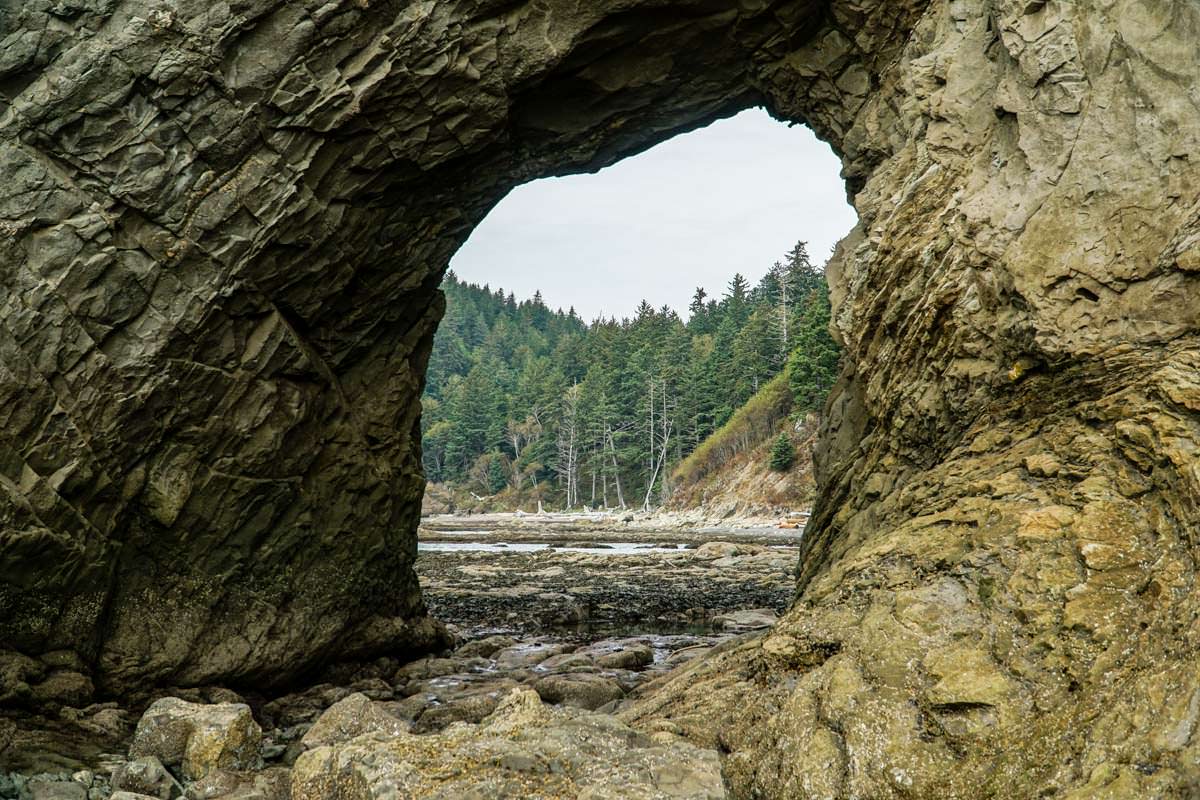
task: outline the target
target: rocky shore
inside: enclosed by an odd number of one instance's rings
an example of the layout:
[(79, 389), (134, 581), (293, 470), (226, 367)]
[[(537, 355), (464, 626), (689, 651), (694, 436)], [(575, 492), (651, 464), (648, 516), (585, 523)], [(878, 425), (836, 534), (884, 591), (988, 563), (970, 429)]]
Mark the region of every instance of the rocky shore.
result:
[[(447, 623), (456, 646), (408, 664), (388, 658), (331, 668), (299, 692), (270, 697), (225, 687), (165, 690), (135, 705), (30, 702), (25, 710), (0, 716), (0, 797), (24, 800), (287, 800), (380, 798), (724, 798), (718, 752), (689, 744), (670, 724), (629, 727), (615, 716), (634, 705), (650, 685), (701, 655), (729, 647), (771, 624), (790, 599), (795, 533), (766, 530), (723, 531), (721, 536), (699, 531), (570, 530), (529, 526), (492, 527), (487, 532), (454, 525), (426, 530), (416, 564), (431, 610)], [(16, 664), (5, 665), (4, 680), (25, 675)]]
[(710, 542), (688, 550), (686, 545), (645, 546), (637, 550), (624, 550), (621, 543), (580, 541), (565, 545), (563, 549), (470, 551), (440, 550), (421, 553), (416, 564), (432, 614), (446, 621), (476, 631), (493, 627), (527, 633), (549, 628), (576, 626), (642, 626), (648, 630), (672, 630), (679, 627), (709, 623), (717, 616), (748, 608), (764, 608), (782, 612), (791, 598), (790, 572), (795, 560), (795, 547)]

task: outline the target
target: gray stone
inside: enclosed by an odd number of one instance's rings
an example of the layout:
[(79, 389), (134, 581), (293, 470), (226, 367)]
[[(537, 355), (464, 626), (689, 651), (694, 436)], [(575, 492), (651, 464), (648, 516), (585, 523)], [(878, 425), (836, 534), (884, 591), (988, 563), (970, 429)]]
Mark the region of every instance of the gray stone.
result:
[(319, 746), (338, 743), (369, 732), (396, 733), (409, 730), (406, 722), (384, 710), (381, 705), (360, 692), (348, 696), (332, 706), (321, 715), (301, 740), (303, 746), (310, 749)]
[(56, 781), (33, 779), (28, 784), (30, 800), (87, 800), (87, 788), (81, 784), (73, 781), (56, 780)]
[(612, 701), (621, 699), (625, 693), (617, 681), (597, 674), (585, 673), (569, 673), (545, 676), (534, 683), (534, 687), (541, 699), (547, 702), (591, 710), (596, 709)]
[(772, 609), (747, 609), (717, 616), (713, 620), (715, 624), (726, 630), (739, 631), (746, 631), (767, 628), (776, 623), (779, 618)]
[(145, 795), (153, 796), (162, 800), (169, 800), (182, 794), (183, 789), (158, 758), (154, 756), (142, 756), (123, 763), (113, 771), (111, 782), (114, 789)]
[(336, 746), (316, 748), (299, 757), (292, 774), (292, 800), (363, 800), (391, 796), (411, 798), (589, 798), (600, 800), (637, 797), (715, 800), (725, 797), (717, 752), (699, 749), (678, 739), (671, 742), (656, 742), (607, 717), (575, 709), (545, 707), (534, 692), (524, 689), (509, 694), (493, 714), (477, 725), (459, 724), (437, 734), (388, 736), (367, 735)]
[(487, 658), (493, 656), (496, 652), (515, 644), (516, 640), (509, 636), (501, 635), (494, 635), (468, 642), (455, 650), (455, 656), (461, 658), (482, 657)]
[(215, 769), (246, 769), (258, 765), (262, 733), (248, 706), (241, 704), (206, 705), (191, 703), (175, 698), (164, 698), (151, 705), (139, 722), (129, 749), (131, 758), (153, 756), (169, 767), (179, 767), (184, 778), (195, 781)]

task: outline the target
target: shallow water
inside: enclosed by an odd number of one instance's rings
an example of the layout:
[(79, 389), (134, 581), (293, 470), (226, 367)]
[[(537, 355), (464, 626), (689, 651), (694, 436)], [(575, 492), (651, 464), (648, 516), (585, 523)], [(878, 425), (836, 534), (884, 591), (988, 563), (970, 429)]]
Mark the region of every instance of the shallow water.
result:
[(429, 542), (418, 542), (418, 552), (485, 552), (508, 553), (539, 552), (552, 549), (556, 552), (593, 554), (598, 555), (634, 555), (672, 553), (687, 549), (686, 545), (680, 544), (663, 545), (659, 544), (643, 544), (624, 542), (602, 542), (592, 546), (558, 546), (545, 543)]

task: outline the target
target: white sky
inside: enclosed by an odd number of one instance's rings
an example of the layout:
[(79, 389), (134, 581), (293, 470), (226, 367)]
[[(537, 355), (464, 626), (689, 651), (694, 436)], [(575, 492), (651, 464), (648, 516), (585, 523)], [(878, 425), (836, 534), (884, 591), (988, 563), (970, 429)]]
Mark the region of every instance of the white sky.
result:
[(686, 309), (696, 285), (718, 298), (732, 274), (741, 271), (753, 284), (800, 239), (806, 239), (814, 262), (822, 265), (833, 245), (853, 227), (857, 215), (846, 202), (838, 158), (804, 126), (787, 127), (757, 108), (676, 138), (594, 174), (540, 180), (515, 188), (486, 218), (450, 263), (460, 279), (513, 291), (520, 300), (540, 289), (551, 308), (574, 306), (586, 321), (602, 316), (630, 316), (643, 297), (654, 306), (671, 305), (686, 317)]

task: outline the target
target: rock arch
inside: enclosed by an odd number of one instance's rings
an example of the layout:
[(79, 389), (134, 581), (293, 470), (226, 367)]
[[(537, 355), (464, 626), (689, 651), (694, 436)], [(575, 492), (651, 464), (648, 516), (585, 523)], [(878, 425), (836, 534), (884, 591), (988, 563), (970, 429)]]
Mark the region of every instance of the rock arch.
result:
[(0, 334), (0, 641), (25, 653), (79, 649), (109, 692), (147, 681), (284, 682), (325, 659), (428, 646), (438, 634), (425, 618), (411, 566), (421, 483), (416, 438), (421, 377), (440, 307), (436, 284), (454, 248), (510, 186), (534, 176), (599, 167), (675, 133), (760, 102), (784, 119), (807, 122), (839, 150), (862, 224), (843, 244), (833, 277), (837, 326), (849, 355), (818, 454), (822, 495), (799, 569), (798, 606), (769, 638), (697, 668), (633, 717), (671, 716), (697, 736), (723, 737), (731, 785), (747, 796), (903, 796), (1101, 786), (1176, 790), (1195, 777), (1195, 562), (1200, 228), (1195, 206), (1199, 11), (1185, 0), (740, 0), (624, 0), (592, 3), (407, 0), (305, 0), (290, 3), (40, 0), (0, 9), (0, 208), (3, 317)]

